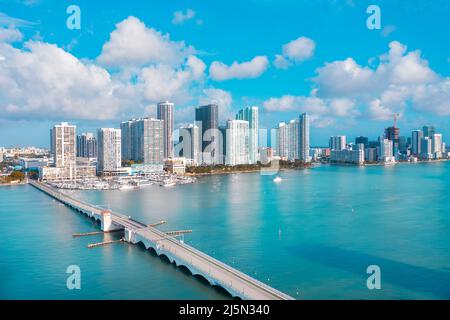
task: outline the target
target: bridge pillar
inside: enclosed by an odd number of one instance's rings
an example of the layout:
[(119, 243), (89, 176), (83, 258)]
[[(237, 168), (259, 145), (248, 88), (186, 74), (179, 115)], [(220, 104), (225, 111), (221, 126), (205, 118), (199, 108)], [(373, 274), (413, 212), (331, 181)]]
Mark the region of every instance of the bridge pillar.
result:
[(122, 227), (117, 225), (113, 223), (111, 215), (111, 212), (107, 210), (103, 210), (101, 214), (101, 229), (106, 232), (116, 230), (122, 229)]
[(124, 235), (125, 242), (126, 241), (130, 243), (136, 243), (135, 234), (133, 230), (134, 229), (125, 228)]

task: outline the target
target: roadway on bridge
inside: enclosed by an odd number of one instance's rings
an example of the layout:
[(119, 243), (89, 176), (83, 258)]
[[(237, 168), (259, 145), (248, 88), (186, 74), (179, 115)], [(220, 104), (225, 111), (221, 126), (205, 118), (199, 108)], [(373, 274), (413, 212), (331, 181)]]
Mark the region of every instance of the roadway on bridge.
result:
[[(143, 239), (151, 243), (153, 248), (160, 253), (167, 253), (175, 259), (177, 265), (182, 264), (186, 266), (189, 270), (195, 269), (204, 277), (223, 287), (231, 293), (244, 299), (261, 300), (292, 300), (293, 298), (255, 279), (180, 241), (155, 228), (131, 219), (127, 216), (117, 212), (111, 211), (111, 217), (114, 224), (121, 226), (130, 230)], [(30, 184), (65, 204), (80, 210), (86, 213), (93, 213), (100, 216), (104, 210), (92, 205), (74, 198), (40, 182), (30, 180)]]

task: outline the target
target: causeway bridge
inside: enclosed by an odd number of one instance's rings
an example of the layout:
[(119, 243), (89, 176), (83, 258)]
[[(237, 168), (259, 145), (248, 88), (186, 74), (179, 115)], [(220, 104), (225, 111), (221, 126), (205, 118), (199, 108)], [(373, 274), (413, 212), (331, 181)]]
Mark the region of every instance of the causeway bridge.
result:
[(103, 209), (82, 201), (76, 199), (59, 191), (52, 187), (37, 181), (29, 180), (31, 185), (64, 204), (100, 222), (102, 231), (106, 232), (123, 229), (124, 231), (124, 240), (130, 243), (135, 244), (142, 242), (146, 249), (152, 248), (159, 256), (164, 255), (173, 263), (179, 266), (184, 266), (194, 275), (200, 275), (206, 279), (211, 285), (217, 285), (222, 287), (229, 292), (232, 296), (247, 300), (293, 300), (293, 298), (245, 274), (178, 240), (173, 236), (157, 229), (137, 221), (123, 214), (108, 210)]

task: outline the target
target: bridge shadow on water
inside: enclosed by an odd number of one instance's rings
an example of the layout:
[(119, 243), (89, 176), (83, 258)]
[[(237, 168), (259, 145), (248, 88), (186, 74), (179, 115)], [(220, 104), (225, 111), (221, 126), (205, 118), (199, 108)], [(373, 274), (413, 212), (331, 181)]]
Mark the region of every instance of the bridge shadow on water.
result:
[(241, 300), (237, 297), (232, 297), (228, 291), (222, 287), (217, 285), (211, 285), (207, 279), (201, 275), (195, 274), (194, 276), (187, 266), (182, 265), (178, 266), (174, 262), (170, 262), (169, 258), (165, 254), (158, 255), (156, 251), (152, 248), (146, 249), (145, 245), (141, 242), (136, 244), (139, 248), (148, 253), (155, 259), (161, 263), (176, 270), (181, 272), (183, 275), (192, 279), (193, 276), (197, 281), (203, 285), (213, 289), (217, 293), (225, 298), (230, 299)]
[(331, 267), (336, 268), (361, 276), (365, 286), (365, 281), (369, 275), (366, 272), (366, 268), (370, 265), (378, 265), (381, 270), (381, 283), (385, 282), (416, 292), (424, 293), (433, 297), (446, 299), (450, 299), (450, 275), (448, 272), (426, 268), (372, 255), (326, 245), (320, 244), (303, 244), (300, 245), (288, 247), (289, 251), (293, 252), (296, 256)]

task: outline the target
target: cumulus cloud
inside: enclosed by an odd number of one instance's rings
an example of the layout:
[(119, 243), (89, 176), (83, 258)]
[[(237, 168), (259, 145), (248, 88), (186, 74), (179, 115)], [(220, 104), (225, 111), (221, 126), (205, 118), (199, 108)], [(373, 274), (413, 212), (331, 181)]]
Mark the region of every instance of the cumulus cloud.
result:
[(182, 11), (178, 11), (174, 12), (172, 22), (175, 25), (179, 25), (184, 23), (185, 22), (194, 18), (196, 14), (194, 10), (190, 9), (188, 9), (184, 12)]
[(285, 95), (277, 98), (273, 97), (263, 102), (264, 109), (268, 112), (292, 112), (301, 113), (306, 112), (311, 116), (311, 120), (314, 125), (318, 127), (323, 127), (333, 124), (336, 118), (343, 117), (350, 118), (359, 114), (358, 113), (355, 100), (343, 98), (337, 99), (323, 99), (315, 96), (313, 91), (310, 96), (303, 96)]
[(0, 27), (0, 42), (14, 42), (21, 41), (23, 37), (23, 35), (18, 29), (12, 28), (4, 28)]
[(204, 105), (213, 103), (218, 105), (219, 111), (219, 119), (232, 119), (233, 115), (231, 110), (233, 98), (230, 92), (221, 89), (213, 88), (208, 88), (203, 90), (203, 95), (200, 97), (199, 102), (200, 105)]
[(210, 66), (209, 73), (212, 79), (218, 81), (223, 81), (233, 79), (242, 79), (257, 78), (267, 70), (269, 63), (267, 56), (256, 56), (250, 61), (240, 63), (236, 61), (230, 66), (218, 61), (214, 61)]
[(116, 87), (107, 71), (93, 64), (82, 62), (72, 55), (54, 45), (31, 41), (24, 44), (24, 49), (17, 49), (5, 43), (0, 43), (0, 53), (8, 63), (0, 63), (0, 101), (3, 117), (22, 119), (28, 117), (32, 118), (53, 119), (60, 117), (65, 117), (83, 119), (108, 119), (113, 117), (118, 111), (121, 104), (115, 94)]
[(206, 67), (202, 60), (191, 55), (183, 68), (174, 69), (167, 65), (157, 65), (144, 68), (139, 74), (138, 81), (143, 87), (143, 93), (145, 98), (150, 101), (169, 100), (177, 102), (183, 102), (191, 98), (189, 93), (190, 85), (194, 80), (199, 80), (203, 75)]
[[(166, 99), (179, 103), (185, 102), (192, 98), (191, 94), (197, 91), (201, 94), (205, 75), (206, 65), (201, 59), (193, 55), (186, 55), (186, 46), (171, 42), (168, 38), (147, 27), (135, 18), (128, 18), (117, 25), (117, 29), (112, 32), (111, 38), (101, 55), (96, 61), (79, 59), (60, 47), (40, 41), (26, 41), (21, 48), (16, 48), (6, 41), (14, 40), (13, 33), (0, 39), (0, 101), (1, 117), (13, 119), (35, 118), (42, 119), (94, 119), (101, 120), (140, 115), (156, 102)], [(121, 42), (120, 38), (133, 30), (142, 33), (139, 37), (151, 38), (171, 52), (174, 59), (168, 57), (159, 59), (154, 51), (150, 58), (133, 54), (133, 50), (137, 50), (133, 43)], [(124, 48), (131, 48), (129, 56), (122, 55)], [(149, 48), (144, 43), (143, 48)]]
[(372, 67), (359, 65), (354, 59), (348, 58), (342, 61), (335, 61), (327, 64), (317, 69), (317, 75), (313, 80), (317, 90), (317, 96), (325, 98), (333, 98), (350, 97), (357, 100), (359, 104), (366, 107), (367, 115), (371, 118), (377, 120), (386, 120), (391, 118), (394, 113), (404, 113), (409, 103), (415, 110), (427, 111), (437, 114), (449, 114), (448, 102), (450, 98), (448, 87), (449, 79), (438, 74), (430, 68), (428, 62), (421, 57), (421, 52), (417, 50), (409, 52), (406, 46), (397, 41), (392, 41), (389, 45), (389, 51), (377, 57), (378, 63)]
[(194, 48), (188, 46), (182, 41), (171, 41), (169, 34), (164, 34), (152, 28), (148, 28), (145, 24), (135, 17), (130, 17), (117, 24), (115, 29), (110, 35), (109, 41), (104, 44), (100, 55), (98, 58), (99, 63), (108, 67), (137, 67), (148, 64), (155, 63), (161, 63), (171, 65), (177, 65), (183, 62), (184, 59), (195, 52)]
[(277, 68), (285, 69), (295, 63), (299, 63), (311, 58), (314, 54), (314, 52), (316, 45), (312, 39), (303, 36), (289, 42), (282, 47), (282, 54), (276, 54), (274, 64)]

